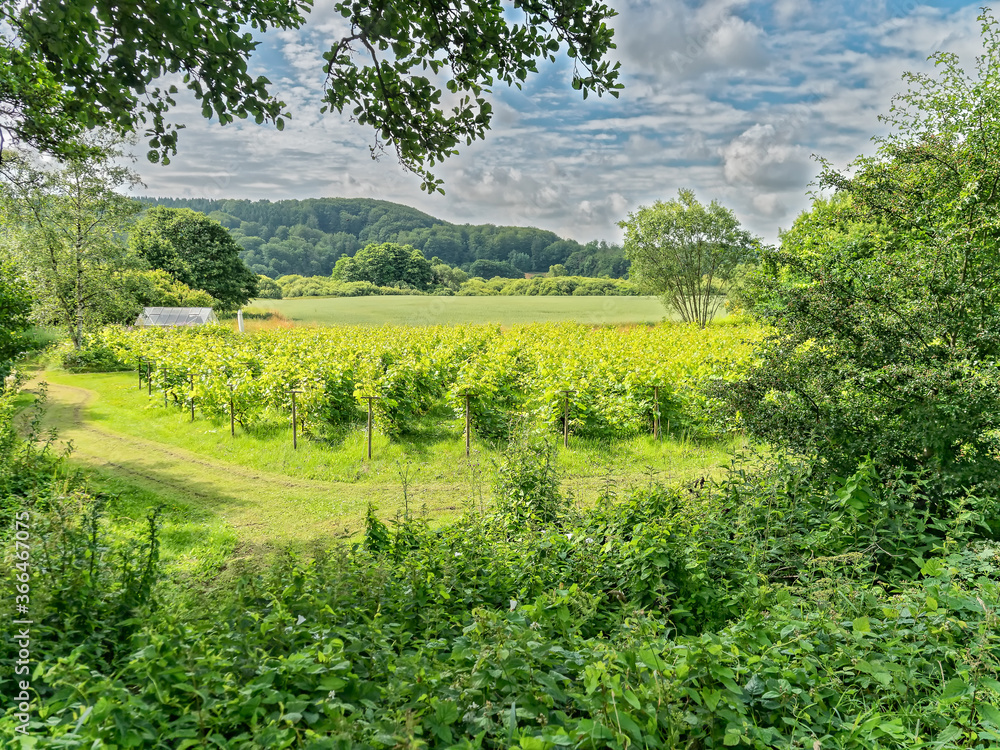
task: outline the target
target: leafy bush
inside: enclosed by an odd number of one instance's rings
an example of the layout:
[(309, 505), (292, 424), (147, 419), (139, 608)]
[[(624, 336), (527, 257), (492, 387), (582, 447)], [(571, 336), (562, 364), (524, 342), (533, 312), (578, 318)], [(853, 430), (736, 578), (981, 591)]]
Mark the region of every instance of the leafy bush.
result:
[(759, 271), (745, 275), (741, 293), (745, 305), (773, 326), (773, 334), (759, 354), (759, 365), (725, 391), (753, 436), (816, 456), (830, 473), (843, 475), (868, 456), (883, 474), (898, 467), (936, 484), (934, 503), (944, 508), (970, 491), (983, 496), (1000, 494), (1000, 278), (995, 194), (984, 187), (1000, 181), (997, 161), (987, 155), (1000, 137), (1000, 112), (984, 91), (995, 91), (995, 69), (1000, 60), (1000, 22), (985, 8), (979, 18), (984, 53), (976, 58), (976, 71), (964, 72), (952, 53), (936, 53), (934, 74), (907, 74), (908, 89), (896, 97), (885, 119), (892, 132), (876, 138), (877, 153), (857, 158), (843, 173), (826, 166), (820, 185), (837, 190), (832, 197), (819, 199), (781, 237), (781, 250), (766, 253)]
[[(1000, 741), (1000, 624), (999, 549), (980, 542), (946, 553), (930, 550), (919, 568), (923, 581), (863, 586), (834, 567), (815, 567), (813, 576), (789, 577), (773, 544), (786, 529), (807, 530), (812, 510), (795, 516), (794, 493), (808, 491), (808, 476), (791, 464), (759, 484), (740, 474), (715, 489), (704, 483), (676, 491), (650, 491), (545, 523), (522, 525), (514, 537), (486, 517), (469, 517), (436, 532), (409, 517), (390, 527), (369, 513), (367, 542), (351, 550), (331, 550), (307, 559), (283, 555), (271, 568), (244, 576), (230, 595), (213, 605), (211, 617), (165, 608), (142, 613), (146, 626), (128, 635), (129, 650), (119, 650), (113, 670), (89, 647), (69, 658), (45, 658), (36, 671), (45, 686), (44, 709), (31, 731), (68, 747), (139, 745), (254, 747), (652, 747), (836, 747), (873, 750), (920, 747), (983, 748)], [(852, 498), (879, 483), (864, 467), (855, 478), (832, 492)], [(846, 529), (828, 537), (829, 549), (864, 550), (869, 542)], [(11, 713), (0, 720), (0, 737), (13, 740)], [(738, 555), (726, 550), (722, 531), (733, 535)], [(737, 497), (748, 501), (748, 512), (732, 508)], [(769, 493), (789, 481), (784, 499)]]
[(257, 297), (263, 299), (281, 299), (283, 294), (281, 286), (274, 280), (266, 276), (258, 274), (258, 286)]
[(113, 349), (96, 340), (92, 336), (85, 336), (83, 347), (77, 351), (69, 342), (57, 347), (50, 358), (50, 362), (70, 372), (110, 372), (132, 369), (121, 360)]
[[(33, 648), (51, 662), (70, 656), (104, 672), (112, 670), (131, 650), (133, 637), (152, 616), (157, 604), (154, 589), (158, 575), (158, 513), (150, 514), (146, 536), (137, 540), (111, 536), (104, 521), (105, 499), (89, 495), (81, 485), (67, 494), (56, 494), (67, 487), (52, 484), (48, 494), (41, 494), (18, 507), (31, 515), (31, 566), (31, 611)], [(10, 675), (17, 656), (17, 644), (5, 639), (0, 649), (0, 668)], [(13, 591), (18, 568), (16, 559), (8, 560), (0, 582), (5, 591)], [(3, 602), (3, 617), (16, 619), (11, 602)]]
[[(88, 494), (84, 479), (53, 451), (54, 434), (43, 434), (40, 428), (45, 399), (43, 389), (28, 413), (26, 436), (22, 437), (14, 427), (14, 392), (0, 394), (0, 545), (0, 589), (11, 594), (0, 599), (0, 614), (7, 622), (27, 618), (16, 613), (14, 593), (18, 585), (30, 580), (31, 651), (54, 663), (61, 658), (80, 661), (108, 673), (130, 649), (131, 639), (156, 608), (154, 589), (158, 573), (158, 513), (149, 516), (146, 536), (133, 539), (112, 535), (104, 521), (105, 499)], [(20, 645), (6, 637), (0, 644), (0, 672), (12, 676)], [(39, 697), (48, 698), (52, 693), (41, 686)], [(15, 528), (15, 517), (25, 525)], [(23, 536), (28, 542), (15, 544)]]
[(555, 446), (550, 436), (543, 434), (533, 434), (522, 425), (515, 433), (496, 463), (493, 490), (494, 501), (492, 522), (513, 530), (529, 523), (552, 523), (568, 508), (560, 493), (558, 476), (555, 469)]
[(481, 278), (472, 278), (450, 286), (440, 286), (428, 289), (403, 282), (395, 282), (390, 285), (379, 286), (367, 280), (355, 281), (345, 281), (323, 276), (307, 277), (296, 275), (285, 275), (270, 283), (276, 285), (276, 293), (285, 298), (321, 296), (345, 297), (402, 294), (411, 295), (432, 294), (442, 296), (494, 296), (498, 295), (519, 296), (636, 296), (642, 293), (634, 284), (624, 280), (570, 276), (551, 278), (538, 275), (526, 280), (521, 273), (515, 278), (496, 277), (488, 281)]
[[(23, 375), (15, 373), (8, 388), (0, 391), (0, 535), (10, 529), (15, 511), (34, 498), (45, 494), (54, 477), (58, 475), (59, 458), (54, 449), (54, 434), (42, 432), (42, 420), (46, 394), (43, 384), (39, 386), (34, 402), (22, 414), (21, 433), (15, 424), (16, 400), (20, 393), (20, 385)], [(73, 479), (67, 478), (67, 488), (73, 487)]]

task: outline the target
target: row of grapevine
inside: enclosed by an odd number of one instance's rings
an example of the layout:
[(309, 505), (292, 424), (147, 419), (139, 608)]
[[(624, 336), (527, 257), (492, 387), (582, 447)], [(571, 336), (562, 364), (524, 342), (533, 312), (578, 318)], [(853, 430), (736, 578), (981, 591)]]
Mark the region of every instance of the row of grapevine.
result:
[(595, 328), (577, 324), (530, 324), (503, 330), (494, 325), (444, 327), (353, 327), (307, 328), (240, 334), (220, 326), (195, 329), (106, 329), (96, 336), (126, 365), (138, 368), (142, 362), (152, 363), (152, 385), (179, 401), (194, 402), (208, 415), (235, 419), (246, 427), (270, 413), (290, 413), (292, 389), (299, 391), (297, 406), (305, 432), (357, 419), (372, 395), (377, 428), (392, 437), (407, 432), (421, 416), (445, 401), (460, 414), (470, 393), (471, 422), (477, 434), (489, 438), (504, 437), (513, 415), (522, 414), (562, 431), (565, 393), (571, 392), (570, 430), (578, 435), (609, 437), (649, 432), (655, 414), (681, 428), (704, 422), (712, 407), (702, 387), (710, 379), (731, 377), (747, 362), (760, 329), (733, 325), (706, 328), (669, 324), (623, 328)]
[(683, 429), (705, 424), (714, 407), (702, 388), (709, 380), (733, 378), (750, 359), (754, 343), (763, 335), (761, 329), (730, 325), (704, 329), (683, 325), (627, 328), (595, 328), (574, 324), (538, 324), (511, 328), (487, 355), (464, 363), (450, 395), (455, 402), (464, 391), (478, 394), (472, 406), (472, 422), (481, 434), (501, 434), (505, 415), (518, 408), (544, 423), (562, 429), (565, 393), (571, 392), (572, 409), (570, 427), (575, 434), (610, 437), (649, 431), (654, 415)]

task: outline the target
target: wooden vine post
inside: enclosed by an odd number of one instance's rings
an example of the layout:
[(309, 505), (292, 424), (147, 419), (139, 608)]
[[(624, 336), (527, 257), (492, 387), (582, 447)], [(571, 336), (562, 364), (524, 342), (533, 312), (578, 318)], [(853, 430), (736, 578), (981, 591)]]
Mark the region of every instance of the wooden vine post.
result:
[(146, 363), (146, 358), (140, 357), (138, 361), (138, 366), (137, 370), (138, 374), (138, 389), (141, 390), (143, 383), (143, 368)]
[(164, 408), (168, 407), (167, 384), (167, 374), (168, 370), (164, 367), (162, 371), (163, 377), (163, 390)]
[(146, 377), (147, 381), (147, 395), (151, 397), (152, 388), (152, 384), (151, 377), (153, 360), (146, 360), (147, 373)]
[(195, 410), (194, 387), (194, 374), (189, 373), (188, 377), (190, 389), (190, 419), (192, 423), (195, 418)]
[(231, 433), (231, 437), (235, 437), (235, 420), (234, 395), (235, 387), (234, 382), (230, 381), (226, 383), (230, 392), (229, 403), (230, 411)]
[(653, 410), (654, 424), (653, 435), (655, 440), (660, 440), (662, 436), (660, 429), (660, 415), (659, 388), (658, 384), (653, 386), (654, 396), (654, 412)]
[(368, 460), (372, 460), (372, 438), (373, 416), (373, 400), (381, 397), (375, 396), (362, 396), (361, 398), (368, 400), (367, 427), (367, 448)]
[(564, 398), (564, 447), (568, 449), (569, 421), (569, 396), (577, 392), (569, 389), (561, 391)]
[(466, 457), (470, 457), (471, 435), (471, 423), (470, 400), (473, 394), (467, 392), (462, 394), (461, 394), (465, 399), (465, 443)]
[(292, 411), (293, 443), (293, 449), (297, 449), (297, 412), (296, 395), (304, 392), (302, 390), (292, 389), (288, 391), (291, 395)]

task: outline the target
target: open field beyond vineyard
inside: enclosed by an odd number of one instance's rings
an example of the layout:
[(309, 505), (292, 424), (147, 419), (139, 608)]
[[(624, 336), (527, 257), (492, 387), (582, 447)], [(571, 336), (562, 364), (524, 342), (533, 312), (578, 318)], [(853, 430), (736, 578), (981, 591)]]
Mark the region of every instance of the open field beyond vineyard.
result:
[(476, 297), (472, 296), (371, 296), (342, 298), (313, 297), (278, 300), (259, 299), (253, 302), (253, 307), (276, 310), (290, 320), (301, 323), (358, 325), (409, 324), (425, 325), (498, 323), (504, 326), (527, 323), (573, 321), (588, 324), (629, 324), (656, 323), (670, 317), (657, 297), (606, 296), (599, 297), (549, 296), (545, 297), (517, 296)]

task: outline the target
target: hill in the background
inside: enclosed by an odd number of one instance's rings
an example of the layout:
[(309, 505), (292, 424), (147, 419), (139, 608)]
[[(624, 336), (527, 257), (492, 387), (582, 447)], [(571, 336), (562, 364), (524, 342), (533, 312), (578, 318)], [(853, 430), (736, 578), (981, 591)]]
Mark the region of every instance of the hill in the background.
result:
[(570, 275), (622, 277), (629, 267), (619, 246), (596, 241), (584, 245), (542, 229), (527, 227), (451, 224), (404, 205), (379, 200), (335, 198), (271, 201), (153, 198), (141, 198), (147, 204), (198, 210), (221, 222), (244, 249), (240, 256), (253, 271), (274, 278), (289, 274), (328, 276), (337, 260), (373, 242), (400, 242), (419, 248), (429, 260), (435, 256), (450, 265), (466, 268), (479, 259), (507, 261), (523, 272), (545, 272), (554, 264), (564, 264)]

